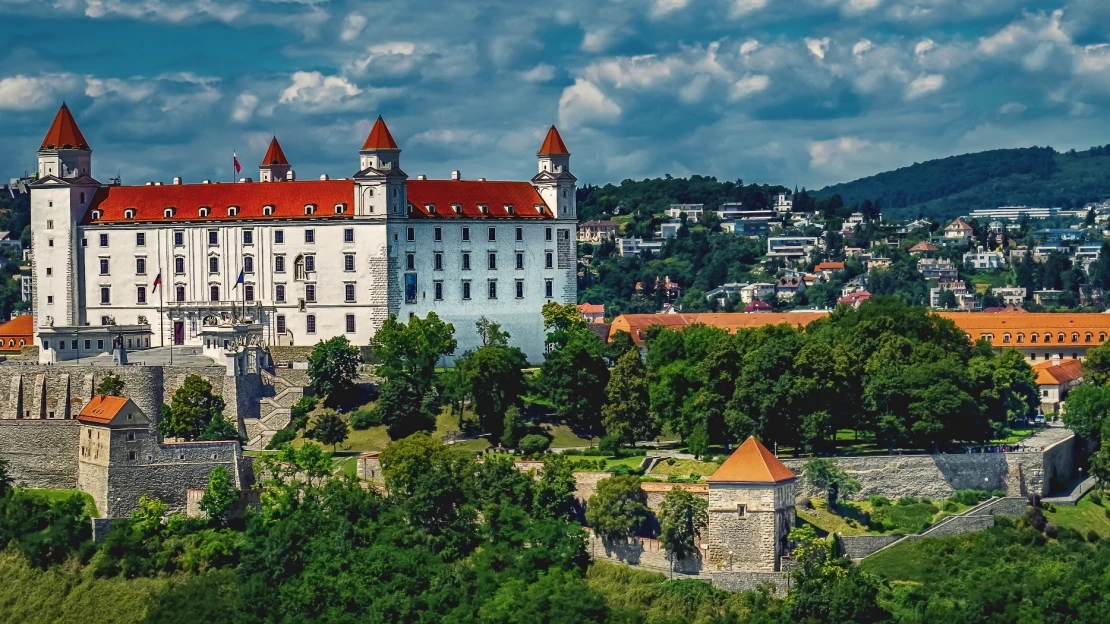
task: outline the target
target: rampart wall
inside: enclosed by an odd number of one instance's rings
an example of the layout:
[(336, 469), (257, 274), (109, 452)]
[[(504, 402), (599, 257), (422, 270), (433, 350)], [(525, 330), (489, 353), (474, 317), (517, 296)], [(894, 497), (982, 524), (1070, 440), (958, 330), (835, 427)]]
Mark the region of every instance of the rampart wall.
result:
[(77, 487), (79, 443), (78, 437), (79, 423), (75, 420), (24, 420), (0, 419), (0, 457), (9, 462), (9, 472), (15, 483), (31, 488), (73, 489)]

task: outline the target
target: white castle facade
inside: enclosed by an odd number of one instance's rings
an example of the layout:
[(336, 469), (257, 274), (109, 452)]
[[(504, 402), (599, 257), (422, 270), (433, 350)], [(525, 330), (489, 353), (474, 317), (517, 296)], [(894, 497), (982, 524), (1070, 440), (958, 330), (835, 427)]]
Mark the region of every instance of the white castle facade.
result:
[(576, 303), (576, 181), (569, 168), (569, 153), (554, 126), (538, 152), (538, 173), (528, 182), (462, 180), (456, 171), (450, 180), (409, 179), (400, 167), (400, 150), (380, 117), (359, 152), (359, 170), (351, 178), (298, 181), (275, 137), (260, 166), (258, 182), (182, 184), (103, 185), (93, 177), (91, 150), (64, 104), (38, 151), (38, 178), (31, 190), (35, 340), (42, 363), (96, 356), (111, 352), (114, 340), (131, 349), (176, 345), (199, 347), (214, 355), (243, 342), (266, 345), (309, 345), (343, 334), (355, 345), (366, 345), (390, 314), (404, 321), (433, 312), (454, 325), (460, 352), (480, 345), (473, 324), (483, 316), (502, 325), (534, 363), (543, 359), (544, 335), (541, 309), (544, 302)]

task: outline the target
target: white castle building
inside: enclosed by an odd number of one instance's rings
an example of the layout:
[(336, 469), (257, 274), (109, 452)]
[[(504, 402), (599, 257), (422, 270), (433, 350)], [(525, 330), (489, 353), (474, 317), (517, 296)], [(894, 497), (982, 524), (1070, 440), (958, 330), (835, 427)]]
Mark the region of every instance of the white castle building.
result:
[(308, 345), (343, 334), (355, 345), (365, 345), (390, 314), (403, 320), (433, 312), (454, 325), (460, 352), (480, 344), (473, 325), (482, 316), (501, 324), (535, 363), (542, 359), (544, 336), (541, 308), (545, 302), (576, 303), (576, 179), (570, 172), (570, 154), (554, 126), (538, 151), (538, 173), (528, 182), (464, 180), (455, 171), (450, 180), (409, 179), (400, 167), (400, 149), (380, 116), (359, 152), (359, 170), (350, 178), (298, 181), (275, 136), (259, 168), (259, 182), (244, 177), (237, 183), (149, 183), (141, 186), (104, 185), (92, 177), (92, 151), (67, 107), (62, 105), (38, 152), (38, 178), (31, 189), (35, 335), (42, 363), (110, 353), (115, 339), (132, 349), (174, 345), (201, 347), (214, 355), (237, 344)]

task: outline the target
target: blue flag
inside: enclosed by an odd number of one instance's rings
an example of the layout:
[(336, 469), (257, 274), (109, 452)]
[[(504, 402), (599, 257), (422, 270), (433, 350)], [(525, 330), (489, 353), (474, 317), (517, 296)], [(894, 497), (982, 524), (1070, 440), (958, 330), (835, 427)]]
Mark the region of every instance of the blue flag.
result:
[(245, 277), (244, 272), (242, 269), (235, 283), (234, 287), (238, 287), (237, 286), (244, 283), (244, 279)]

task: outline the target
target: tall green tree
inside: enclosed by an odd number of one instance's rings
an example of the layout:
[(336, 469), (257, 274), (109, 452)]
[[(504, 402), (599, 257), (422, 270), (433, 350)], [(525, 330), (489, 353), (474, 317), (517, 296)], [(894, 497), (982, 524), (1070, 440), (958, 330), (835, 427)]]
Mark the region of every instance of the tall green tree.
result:
[(170, 404), (163, 409), (159, 427), (164, 436), (195, 440), (200, 438), (207, 431), (218, 434), (225, 431), (223, 423), (231, 424), (223, 417), (224, 401), (221, 396), (213, 394), (211, 384), (205, 379), (197, 375), (188, 375), (180, 387), (174, 392)]
[(435, 418), (430, 401), (426, 395), (419, 394), (417, 389), (406, 377), (387, 379), (379, 388), (378, 398), (374, 408), (377, 413), (377, 420), (386, 425), (390, 438), (396, 440), (406, 437), (418, 432), (431, 433), (435, 428)]
[(430, 311), (425, 318), (411, 317), (406, 324), (398, 321), (395, 315), (391, 315), (376, 334), (371, 342), (372, 354), (379, 365), (377, 374), (390, 379), (407, 378), (418, 394), (424, 395), (431, 389), (435, 379), (434, 371), (441, 358), (453, 354), (457, 346), (452, 325), (441, 320), (436, 313)]
[(207, 486), (199, 504), (200, 510), (205, 513), (209, 520), (218, 525), (225, 525), (228, 511), (239, 500), (239, 493), (234, 487), (229, 471), (224, 466), (218, 466), (209, 473)]
[(124, 384), (123, 380), (117, 375), (109, 373), (99, 383), (96, 390), (96, 394), (101, 395), (123, 397)]
[(675, 486), (664, 497), (659, 510), (660, 540), (665, 547), (681, 559), (697, 551), (696, 537), (708, 527), (708, 499), (696, 497), (686, 490)]
[(605, 347), (597, 335), (587, 330), (569, 332), (565, 334), (566, 343), (552, 349), (547, 353), (541, 369), (540, 386), (544, 394), (556, 407), (556, 414), (578, 428), (593, 432), (600, 428), (601, 410), (605, 400), (605, 389), (609, 379), (609, 372), (603, 357)]
[(1082, 364), (1085, 382), (1095, 385), (1104, 386), (1110, 384), (1110, 342), (1106, 342), (1095, 347), (1088, 349), (1085, 359)]
[(815, 458), (807, 461), (803, 466), (803, 474), (809, 484), (816, 488), (825, 490), (829, 509), (835, 508), (841, 496), (851, 496), (860, 490), (860, 483), (845, 473), (833, 460), (821, 458)]
[(527, 358), (521, 350), (507, 345), (509, 335), (499, 330), (495, 323), (486, 328), (486, 334), (494, 337), (494, 341), (472, 352), (468, 352), (456, 361), (464, 393), (471, 398), (472, 409), (478, 417), (481, 428), (490, 435), (493, 441), (502, 437), (506, 412), (510, 407), (517, 406), (525, 388), (521, 370), (527, 366)]
[(311, 430), (309, 430), (310, 437), (318, 441), (323, 444), (329, 444), (333, 446), (333, 452), (335, 451), (338, 444), (343, 442), (349, 436), (349, 427), (346, 421), (333, 410), (328, 410), (318, 415)]
[(606, 402), (602, 408), (602, 424), (608, 435), (613, 437), (622, 445), (634, 444), (638, 440), (651, 440), (659, 434), (659, 421), (651, 411), (648, 381), (648, 372), (638, 350), (630, 350), (623, 355), (611, 373), (606, 389)]
[(352, 391), (361, 357), (357, 348), (350, 344), (345, 336), (337, 336), (316, 345), (309, 356), (309, 374), (314, 392), (332, 404), (345, 397)]
[(588, 499), (585, 516), (588, 524), (599, 535), (608, 539), (624, 539), (635, 535), (648, 519), (650, 512), (647, 506), (646, 495), (640, 485), (640, 478), (633, 475), (609, 477), (598, 482), (595, 494)]

